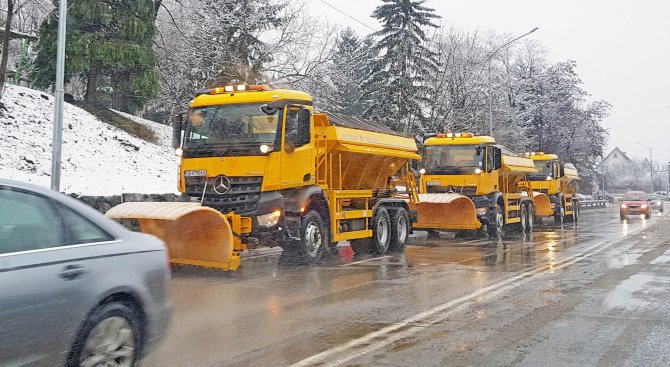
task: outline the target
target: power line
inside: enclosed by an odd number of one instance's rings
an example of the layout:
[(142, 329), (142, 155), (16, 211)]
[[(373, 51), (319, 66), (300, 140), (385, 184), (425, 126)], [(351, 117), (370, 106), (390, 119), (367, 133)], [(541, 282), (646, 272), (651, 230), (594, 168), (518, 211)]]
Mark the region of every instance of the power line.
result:
[(348, 14), (323, 0), (320, 0), (321, 2), (340, 13), (360, 24), (366, 27), (375, 32), (378, 30), (368, 25)]

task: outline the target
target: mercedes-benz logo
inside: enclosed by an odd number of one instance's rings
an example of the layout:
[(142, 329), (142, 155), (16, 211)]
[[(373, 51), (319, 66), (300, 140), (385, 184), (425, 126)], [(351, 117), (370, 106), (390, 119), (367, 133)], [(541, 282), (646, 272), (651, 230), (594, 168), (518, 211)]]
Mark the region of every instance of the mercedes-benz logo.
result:
[(218, 176), (215, 180), (213, 184), (213, 189), (216, 193), (220, 194), (224, 194), (228, 192), (230, 190), (231, 184), (229, 179), (225, 176)]

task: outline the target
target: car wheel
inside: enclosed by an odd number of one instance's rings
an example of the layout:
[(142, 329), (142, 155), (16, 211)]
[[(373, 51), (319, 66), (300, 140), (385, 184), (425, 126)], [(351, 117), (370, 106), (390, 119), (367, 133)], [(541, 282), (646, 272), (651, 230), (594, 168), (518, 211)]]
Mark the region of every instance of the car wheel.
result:
[(136, 365), (140, 356), (143, 342), (142, 338), (143, 334), (140, 320), (136, 310), (128, 305), (120, 302), (106, 303), (96, 309), (84, 324), (72, 348), (68, 362), (66, 367), (104, 367), (108, 366), (131, 367)]

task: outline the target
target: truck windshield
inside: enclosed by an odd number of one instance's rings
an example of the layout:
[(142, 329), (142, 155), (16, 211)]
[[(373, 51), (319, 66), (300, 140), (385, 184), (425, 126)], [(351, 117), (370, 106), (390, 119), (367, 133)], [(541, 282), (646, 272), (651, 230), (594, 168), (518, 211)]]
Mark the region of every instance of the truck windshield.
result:
[(548, 179), (546, 178), (552, 175), (552, 161), (534, 161), (534, 165), (537, 172), (528, 174), (528, 179), (532, 181), (543, 181)]
[(437, 171), (446, 169), (461, 168), (483, 168), (484, 162), (484, 149), (475, 145), (439, 145), (435, 146), (426, 146), (423, 160), (424, 168), (428, 171)]
[(190, 109), (188, 114), (184, 145), (185, 148), (205, 146), (230, 146), (255, 144), (274, 144), (278, 123), (278, 114), (268, 115), (259, 109), (263, 104), (257, 104), (241, 104), (198, 107)]

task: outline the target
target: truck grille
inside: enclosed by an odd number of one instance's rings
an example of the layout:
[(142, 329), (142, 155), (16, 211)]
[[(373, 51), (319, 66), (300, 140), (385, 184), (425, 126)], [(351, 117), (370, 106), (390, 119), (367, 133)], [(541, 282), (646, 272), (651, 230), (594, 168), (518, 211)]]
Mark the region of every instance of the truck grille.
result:
[[(214, 183), (215, 178), (209, 178), (207, 187), (203, 204), (218, 210), (223, 213), (234, 212), (238, 214), (245, 214), (254, 211), (257, 207), (261, 192), (262, 177), (228, 177), (230, 184), (230, 188), (225, 194), (220, 194), (213, 190), (212, 184)], [(186, 191), (189, 196), (199, 198), (202, 196), (205, 177), (188, 177), (185, 179)]]
[(477, 188), (473, 186), (447, 186), (427, 185), (426, 188), (427, 193), (447, 193), (451, 192), (462, 195), (467, 196), (472, 196), (476, 195)]

